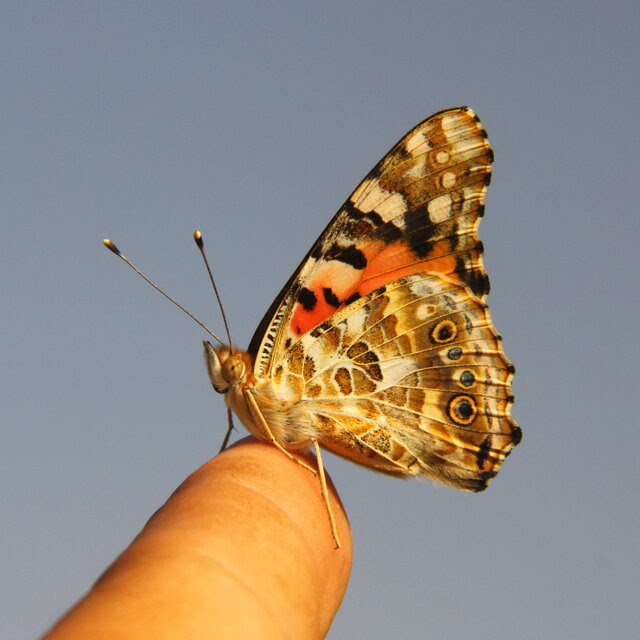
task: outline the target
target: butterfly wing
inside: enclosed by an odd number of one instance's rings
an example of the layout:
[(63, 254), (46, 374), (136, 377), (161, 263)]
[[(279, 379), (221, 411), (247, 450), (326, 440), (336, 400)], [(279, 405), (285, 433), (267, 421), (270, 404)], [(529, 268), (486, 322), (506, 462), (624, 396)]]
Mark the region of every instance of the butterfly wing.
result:
[(510, 415), (512, 399), (510, 385), (514, 370), (502, 351), (501, 340), (492, 325), (486, 305), (453, 278), (434, 273), (405, 276), (360, 298), (302, 337), (284, 355), (274, 371), (273, 383), (278, 397), (297, 396), (317, 427), (319, 444), (344, 457), (377, 470), (395, 475), (424, 475), (462, 490), (483, 491), (522, 434)]
[(275, 300), (256, 330), (247, 351), (254, 359), (254, 372), (257, 377), (268, 376), (287, 350), (305, 334), (341, 309), (385, 284), (416, 273), (438, 272), (465, 287), (481, 301), (490, 289), (482, 261), (482, 246), (477, 236), (477, 227), (483, 212), (484, 194), (490, 179), (492, 154), (485, 131), (471, 108), (460, 107), (441, 111), (431, 116), (408, 132), (371, 171), (350, 196), (326, 228)]
[(489, 288), (477, 228), (484, 209), (484, 195), (491, 176), (492, 152), (484, 130), (472, 110), (462, 107), (435, 113), (404, 136), (357, 187), (321, 235), (268, 311), (250, 344), (256, 378), (269, 378), (276, 397), (297, 407), (296, 420), (308, 421), (323, 447), (375, 470), (401, 476), (422, 474), (461, 489), (479, 491), (485, 488), (522, 434), (510, 415), (512, 400), (510, 385), (514, 370), (502, 351), (501, 339), (493, 327), (485, 301)]

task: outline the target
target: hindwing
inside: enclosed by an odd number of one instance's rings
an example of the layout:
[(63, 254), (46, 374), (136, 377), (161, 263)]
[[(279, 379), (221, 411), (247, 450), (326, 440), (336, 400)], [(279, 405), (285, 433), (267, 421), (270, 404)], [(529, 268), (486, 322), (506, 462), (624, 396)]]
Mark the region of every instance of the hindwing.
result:
[(417, 274), (404, 277), (361, 298), (306, 334), (286, 352), (274, 371), (273, 383), (279, 397), (298, 397), (317, 425), (319, 443), (333, 452), (382, 472), (398, 475), (422, 474), (461, 489), (476, 491), (484, 489), (512, 448), (520, 440), (520, 430), (509, 414), (513, 398), (509, 389), (514, 370), (502, 351), (501, 340), (493, 327), (486, 304), (452, 278), (438, 274)]

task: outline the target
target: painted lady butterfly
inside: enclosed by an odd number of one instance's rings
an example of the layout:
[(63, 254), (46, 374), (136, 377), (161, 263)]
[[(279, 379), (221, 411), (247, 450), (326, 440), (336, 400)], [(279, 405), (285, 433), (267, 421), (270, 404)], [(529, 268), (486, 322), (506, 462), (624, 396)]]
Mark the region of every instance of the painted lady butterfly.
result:
[(485, 300), (489, 290), (477, 228), (484, 211), (484, 195), (491, 176), (492, 150), (477, 116), (467, 106), (439, 111), (415, 127), (373, 168), (334, 217), (270, 307), (254, 334), (247, 351), (204, 343), (208, 372), (215, 391), (225, 394), (226, 403), (253, 435), (271, 442), (289, 456), (289, 450), (313, 445), (318, 455), (318, 468), (326, 500), (326, 489), (319, 445), (358, 464), (395, 476), (422, 475), (464, 491), (483, 491), (522, 434), (510, 414), (513, 397), (509, 386), (515, 370), (503, 353), (501, 338), (492, 324)]

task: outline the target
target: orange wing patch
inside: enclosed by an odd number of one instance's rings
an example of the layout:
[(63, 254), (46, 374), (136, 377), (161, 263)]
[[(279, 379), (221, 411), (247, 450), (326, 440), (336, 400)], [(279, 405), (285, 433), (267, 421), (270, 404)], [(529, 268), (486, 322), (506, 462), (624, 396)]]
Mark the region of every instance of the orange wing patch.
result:
[[(364, 295), (388, 283), (413, 274), (435, 272), (450, 275), (455, 273), (456, 262), (450, 242), (446, 240), (435, 242), (428, 255), (421, 259), (405, 242), (397, 242), (381, 250), (371, 259), (363, 273), (362, 282), (358, 290), (360, 295)], [(462, 282), (457, 277), (457, 282)]]
[(434, 244), (427, 256), (420, 258), (404, 241), (399, 241), (385, 247), (382, 242), (372, 243), (361, 250), (367, 262), (364, 269), (358, 270), (343, 263), (331, 261), (320, 267), (319, 272), (301, 293), (291, 321), (291, 327), (295, 335), (300, 337), (329, 318), (339, 309), (372, 291), (399, 279), (413, 274), (437, 272), (449, 276), (458, 283), (465, 284), (455, 273), (456, 261), (451, 242), (447, 240), (440, 240)]
[(249, 353), (255, 357), (254, 373), (258, 376), (267, 375), (282, 353), (309, 331), (328, 320), (333, 314), (363, 296), (398, 279), (421, 273), (445, 274), (451, 281), (463, 285), (483, 303), (490, 286), (482, 262), (482, 245), (476, 232), (484, 207), (484, 196), (491, 174), (492, 152), (485, 132), (476, 115), (465, 107), (438, 112), (409, 131), (370, 172), (343, 205), (269, 309), (256, 331), (249, 347)]

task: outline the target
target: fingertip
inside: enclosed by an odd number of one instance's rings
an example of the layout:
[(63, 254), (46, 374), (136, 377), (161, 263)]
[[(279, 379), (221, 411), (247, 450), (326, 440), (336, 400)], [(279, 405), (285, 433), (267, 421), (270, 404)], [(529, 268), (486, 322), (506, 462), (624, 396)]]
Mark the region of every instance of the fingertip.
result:
[(325, 637), (345, 593), (351, 567), (352, 547), (347, 516), (329, 478), (328, 489), (342, 546), (336, 550), (318, 478), (272, 446), (249, 439), (236, 444), (192, 473), (154, 514), (137, 537), (100, 578), (85, 597), (58, 622), (45, 638), (53, 640), (81, 637), (110, 638), (150, 638), (166, 635), (195, 638), (217, 637), (308, 638)]
[[(331, 479), (327, 476), (328, 489), (341, 546), (336, 549), (318, 477), (290, 459), (271, 445), (249, 437), (238, 442), (206, 463), (186, 480), (176, 493), (187, 490), (206, 496), (211, 506), (203, 508), (216, 516), (215, 539), (210, 550), (231, 567), (244, 567), (245, 576), (249, 572), (259, 598), (269, 610), (289, 610), (296, 620), (289, 619), (287, 625), (298, 626), (300, 634), (293, 637), (305, 637), (303, 629), (311, 624), (322, 631), (321, 636), (327, 632), (346, 591), (352, 563), (352, 538), (346, 513)], [(294, 454), (315, 466), (313, 455)]]
[[(346, 512), (330, 477), (327, 473), (327, 487), (340, 541), (340, 548), (336, 549), (327, 510), (321, 490), (319, 478), (288, 458), (273, 446), (250, 437), (237, 443), (206, 464), (216, 468), (218, 477), (225, 477), (230, 483), (225, 498), (232, 502), (241, 499), (245, 489), (249, 489), (261, 514), (262, 522), (267, 523), (277, 544), (279, 561), (288, 566), (289, 587), (285, 595), (296, 601), (300, 596), (301, 586), (294, 586), (306, 573), (305, 584), (310, 588), (309, 597), (320, 609), (319, 614), (326, 633), (339, 607), (347, 587), (353, 555), (351, 532)], [(315, 466), (315, 457), (297, 453), (301, 458)]]
[[(202, 471), (208, 470), (210, 464), (221, 477), (250, 488), (257, 494), (277, 504), (288, 520), (288, 525), (309, 539), (309, 545), (318, 550), (337, 551), (350, 565), (352, 557), (352, 543), (350, 527), (345, 509), (329, 474), (326, 470), (327, 486), (340, 540), (340, 548), (336, 550), (325, 503), (322, 495), (319, 477), (293, 461), (272, 446), (249, 436), (237, 442), (203, 466)], [(315, 469), (317, 465), (315, 457), (307, 451), (291, 453)]]

